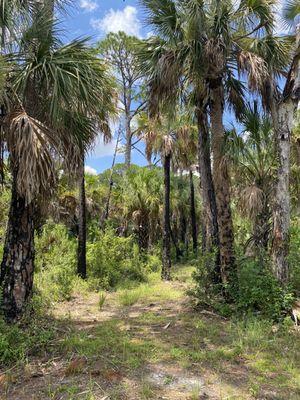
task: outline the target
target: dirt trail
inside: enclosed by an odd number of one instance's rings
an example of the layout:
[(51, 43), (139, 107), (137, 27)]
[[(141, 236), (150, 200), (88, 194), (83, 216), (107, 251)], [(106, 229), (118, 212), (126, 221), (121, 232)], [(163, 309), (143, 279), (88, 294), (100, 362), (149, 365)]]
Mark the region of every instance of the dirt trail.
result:
[[(185, 296), (175, 300), (165, 301), (143, 299), (142, 304), (136, 304), (128, 307), (120, 306), (117, 301), (117, 294), (109, 295), (101, 311), (98, 306), (99, 298), (98, 294), (89, 294), (84, 296), (78, 295), (70, 301), (56, 305), (54, 312), (55, 328), (58, 334), (56, 340), (48, 345), (49, 354), (29, 359), (25, 365), (9, 371), (7, 381), (2, 383), (2, 390), (1, 399), (32, 400), (53, 399), (58, 400), (87, 399), (100, 400), (129, 399), (133, 400), (150, 399), (213, 399), (217, 398), (205, 383), (203, 377), (195, 372), (188, 371), (177, 363), (170, 362), (167, 357), (160, 356), (153, 360), (145, 354), (141, 355), (142, 360), (129, 360), (134, 364), (139, 361), (139, 365), (128, 366), (118, 362), (117, 357), (113, 351), (111, 355), (106, 351), (101, 355), (85, 354), (76, 351), (76, 344), (69, 350), (64, 349), (60, 354), (59, 346), (67, 339), (77, 333), (84, 336), (86, 341), (96, 339), (98, 328), (112, 321), (118, 325), (132, 343), (142, 341), (164, 342), (160, 350), (168, 352), (175, 343), (188, 341), (188, 332), (180, 316), (189, 312), (189, 307)], [(179, 292), (184, 292), (186, 285), (176, 282), (169, 284)], [(104, 334), (109, 336), (109, 331)]]
[[(99, 306), (99, 295), (94, 293), (77, 295), (69, 302), (56, 304), (51, 321), (55, 333), (55, 339), (49, 342), (44, 353), (29, 357), (26, 363), (15, 367), (0, 376), (0, 399), (7, 400), (143, 400), (152, 399), (178, 400), (273, 399), (298, 399), (298, 391), (291, 392), (289, 388), (278, 392), (271, 380), (277, 377), (271, 372), (257, 374), (251, 367), (250, 363), (233, 349), (235, 339), (228, 335), (230, 322), (216, 315), (194, 311), (185, 292), (188, 285), (184, 282), (175, 281), (171, 283), (153, 283), (143, 289), (132, 305), (126, 306), (122, 305), (122, 296), (131, 296), (130, 292), (108, 294), (100, 311)], [(258, 385), (263, 376), (266, 376), (265, 383)]]

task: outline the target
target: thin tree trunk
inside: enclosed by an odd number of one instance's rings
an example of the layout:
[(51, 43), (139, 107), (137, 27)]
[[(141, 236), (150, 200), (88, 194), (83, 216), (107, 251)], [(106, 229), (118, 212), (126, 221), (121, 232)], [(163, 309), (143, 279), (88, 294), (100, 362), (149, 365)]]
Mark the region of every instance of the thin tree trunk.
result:
[(1, 267), (1, 279), (0, 284), (2, 284), (2, 306), (5, 317), (7, 321), (11, 322), (19, 318), (24, 310), (27, 301), (30, 297), (32, 293), (34, 266), (34, 203), (26, 204), (25, 198), (20, 196), (17, 191), (17, 178), (18, 170), (15, 166), (13, 171), (12, 192), (11, 202), (2, 262)]
[(86, 209), (86, 205), (85, 182), (84, 161), (84, 157), (82, 154), (82, 162), (81, 167), (79, 173), (80, 174), (79, 179), (79, 204), (78, 227), (78, 248), (77, 269), (77, 273), (82, 279), (86, 279), (87, 272), (86, 269)]
[(198, 248), (197, 227), (196, 215), (195, 198), (195, 194), (193, 177), (193, 173), (190, 169), (189, 173), (190, 185), (190, 208), (191, 228), (193, 245), (193, 249), (195, 256), (197, 253)]
[(170, 274), (171, 270), (171, 244), (170, 221), (170, 174), (171, 154), (165, 155), (164, 160), (164, 206), (163, 229), (163, 246), (162, 269), (162, 280), (170, 280), (171, 278)]
[(219, 231), (217, 215), (217, 208), (214, 184), (213, 181), (211, 165), (211, 151), (209, 133), (208, 128), (207, 115), (200, 106), (196, 109), (197, 114), (198, 128), (198, 149), (199, 169), (201, 186), (201, 190), (203, 206), (203, 216), (202, 239), (202, 251), (207, 252), (216, 251), (215, 268), (213, 272), (213, 279), (216, 283), (221, 281), (220, 272), (220, 252)]
[(130, 123), (130, 115), (126, 115), (125, 117), (126, 129), (126, 137), (125, 156), (125, 164), (127, 168), (129, 168), (131, 164), (131, 160), (132, 142), (132, 135)]
[(169, 230), (170, 232), (170, 236), (172, 241), (175, 248), (176, 256), (176, 261), (180, 261), (180, 260), (182, 256), (182, 252), (179, 247), (177, 241), (177, 237), (176, 237), (172, 228), (170, 224)]
[(107, 199), (104, 214), (100, 225), (104, 230), (105, 228), (105, 223), (107, 220), (109, 216), (110, 203), (113, 186), (113, 180), (114, 168), (116, 160), (116, 156), (117, 156), (120, 139), (121, 134), (122, 130), (120, 125), (118, 132), (117, 140), (114, 152), (113, 158), (109, 183), (109, 187)]
[(233, 277), (235, 261), (234, 250), (234, 242), (233, 225), (231, 212), (230, 185), (230, 181), (226, 157), (224, 153), (225, 139), (225, 131), (223, 123), (224, 101), (224, 92), (221, 78), (210, 81), (211, 100), (210, 107), (210, 115), (212, 135), (213, 172), (213, 179), (216, 197), (217, 210), (219, 234), (220, 248), (220, 258), (221, 276), (223, 284), (227, 284)]

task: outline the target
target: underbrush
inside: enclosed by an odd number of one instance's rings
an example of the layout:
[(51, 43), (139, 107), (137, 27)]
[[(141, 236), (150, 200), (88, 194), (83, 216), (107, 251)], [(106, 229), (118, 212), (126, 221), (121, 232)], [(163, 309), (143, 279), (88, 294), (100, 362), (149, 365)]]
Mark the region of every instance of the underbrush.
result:
[(132, 237), (117, 237), (112, 230), (108, 230), (104, 233), (99, 233), (95, 241), (87, 243), (87, 270), (88, 278), (85, 282), (76, 276), (76, 257), (77, 245), (76, 238), (70, 234), (65, 226), (57, 224), (47, 223), (36, 240), (36, 266), (35, 285), (45, 298), (53, 302), (70, 300), (74, 292), (109, 290), (135, 283), (146, 282), (149, 272), (160, 270), (160, 258), (155, 250), (149, 254), (141, 254)]
[(67, 229), (62, 225), (48, 223), (44, 227), (42, 233), (36, 239), (36, 264), (35, 285), (41, 292), (43, 298), (53, 301), (69, 300), (72, 296), (76, 274), (76, 239), (69, 235)]
[(138, 247), (131, 236), (127, 237), (117, 237), (112, 230), (108, 230), (104, 233), (101, 233), (94, 243), (89, 243), (87, 247), (87, 257), (88, 275), (95, 281), (97, 288), (108, 289), (113, 288), (123, 281), (134, 281), (141, 282), (146, 280), (146, 275), (147, 265), (140, 253)]
[(14, 363), (26, 363), (29, 357), (36, 356), (41, 354), (49, 349), (50, 343), (54, 340), (56, 332), (53, 324), (53, 320), (48, 316), (46, 311), (48, 306), (45, 302), (41, 303), (41, 295), (35, 294), (28, 305), (26, 310), (21, 320), (14, 324), (8, 325), (0, 314), (0, 366), (10, 365)]
[(223, 315), (227, 316), (232, 315), (254, 315), (273, 320), (282, 320), (290, 311), (295, 298), (292, 286), (282, 288), (271, 272), (270, 263), (267, 257), (261, 256), (256, 258), (243, 256), (238, 257), (237, 262), (237, 274), (231, 285), (226, 288), (227, 294), (232, 301), (225, 301), (221, 293), (222, 289), (221, 285), (213, 284), (211, 279), (215, 256), (213, 254), (209, 254), (196, 263), (196, 272), (194, 273), (195, 287), (190, 293), (195, 299), (198, 305), (207, 306), (211, 307)]

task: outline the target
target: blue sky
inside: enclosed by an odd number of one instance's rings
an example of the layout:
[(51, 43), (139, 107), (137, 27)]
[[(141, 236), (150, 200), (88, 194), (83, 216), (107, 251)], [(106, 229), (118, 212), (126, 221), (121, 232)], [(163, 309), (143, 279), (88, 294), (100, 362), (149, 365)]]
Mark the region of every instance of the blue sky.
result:
[[(144, 38), (148, 32), (143, 23), (143, 17), (137, 0), (73, 0), (72, 6), (64, 19), (63, 25), (66, 38), (70, 40), (78, 37), (91, 36), (93, 43), (105, 37), (108, 32), (116, 32), (122, 30), (129, 34)], [(108, 168), (110, 168), (115, 147), (116, 141), (114, 140), (109, 144), (104, 146), (100, 137), (93, 150), (86, 160), (87, 171), (94, 172), (100, 172)], [(133, 151), (132, 157), (132, 161), (140, 165), (145, 165), (146, 161), (140, 153)], [(123, 154), (117, 155), (117, 162), (123, 162), (124, 158)]]
[[(93, 43), (105, 37), (106, 33), (113, 32), (124, 31), (128, 34), (144, 38), (149, 34), (150, 29), (145, 26), (142, 11), (139, 6), (138, 0), (72, 0), (72, 6), (64, 19), (65, 36), (69, 40), (79, 37), (88, 36), (92, 38)], [(100, 137), (93, 150), (86, 160), (87, 170), (92, 173), (98, 173), (108, 168), (110, 168), (115, 147), (116, 141), (114, 140), (109, 144), (104, 146)], [(133, 151), (132, 158), (133, 163), (141, 165), (146, 165), (146, 160), (137, 151)], [(229, 113), (225, 117), (225, 123), (230, 124), (232, 119)], [(117, 162), (123, 162), (124, 158), (123, 154), (117, 155)], [(278, 5), (280, 9), (285, 1), (279, 0)], [(281, 31), (279, 21), (278, 23), (278, 31)]]

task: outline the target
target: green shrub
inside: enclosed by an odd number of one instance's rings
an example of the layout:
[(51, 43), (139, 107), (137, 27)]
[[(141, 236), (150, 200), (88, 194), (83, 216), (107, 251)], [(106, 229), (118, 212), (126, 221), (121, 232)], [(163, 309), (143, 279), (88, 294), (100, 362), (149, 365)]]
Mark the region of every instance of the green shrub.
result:
[(99, 288), (106, 289), (112, 288), (125, 281), (144, 281), (146, 268), (143, 258), (140, 254), (137, 246), (132, 237), (121, 237), (115, 236), (113, 230), (108, 230), (103, 234), (101, 234), (96, 243), (87, 244), (87, 257), (88, 273), (92, 278), (97, 278), (99, 284)]
[(290, 274), (290, 279), (291, 285), (294, 291), (300, 296), (300, 250), (299, 252), (300, 246), (300, 218), (295, 218), (292, 222), (290, 232), (290, 252), (289, 256)]
[(248, 258), (239, 261), (238, 268), (238, 280), (232, 293), (235, 300), (236, 306), (238, 311), (243, 313), (252, 312), (258, 313), (266, 317), (273, 319), (278, 319), (285, 315), (290, 309), (293, 302), (293, 296), (291, 291), (287, 288), (283, 289), (270, 271), (269, 264), (267, 260), (262, 264), (258, 260)]
[(266, 318), (277, 320), (283, 318), (291, 308), (294, 298), (291, 288), (282, 288), (271, 272), (270, 269), (270, 264), (267, 258), (263, 257), (259, 260), (250, 257), (246, 258), (239, 257), (237, 260), (237, 276), (233, 283), (226, 288), (233, 302), (227, 303), (221, 295), (221, 285), (217, 285), (213, 283), (211, 278), (214, 265), (214, 254), (208, 254), (201, 259), (196, 266), (196, 271), (193, 276), (195, 283), (195, 287), (190, 293), (196, 300), (198, 304), (212, 307), (222, 314), (227, 315), (235, 313), (242, 314), (258, 314)]
[(45, 297), (55, 301), (68, 300), (71, 298), (75, 277), (76, 279), (76, 240), (69, 235), (66, 226), (48, 223), (44, 227), (41, 234), (37, 237), (36, 244), (36, 269), (37, 273), (35, 277), (36, 285)]
[(53, 326), (53, 322), (47, 316), (45, 319), (45, 314), (47, 305), (40, 295), (35, 294), (29, 303), (21, 320), (14, 324), (7, 324), (0, 314), (0, 365), (2, 366), (21, 361), (21, 362), (25, 362), (28, 356), (40, 354), (49, 348), (49, 341), (53, 339), (55, 335), (55, 331)]

